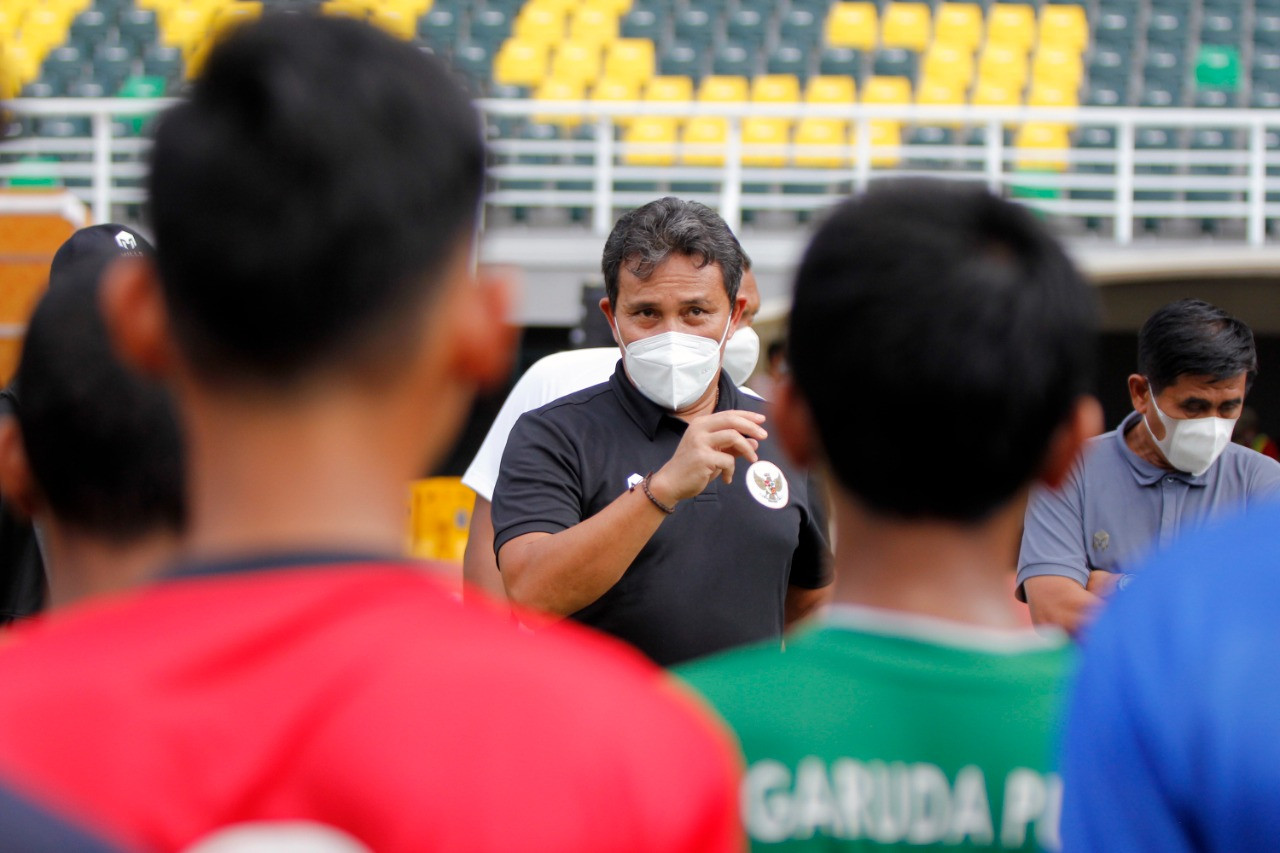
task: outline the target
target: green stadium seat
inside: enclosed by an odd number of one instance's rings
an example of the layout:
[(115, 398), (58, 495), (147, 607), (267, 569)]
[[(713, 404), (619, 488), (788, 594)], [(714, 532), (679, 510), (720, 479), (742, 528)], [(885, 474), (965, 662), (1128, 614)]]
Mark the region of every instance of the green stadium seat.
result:
[(110, 93), (114, 93), (127, 78), (135, 72), (136, 52), (123, 44), (108, 43), (99, 47), (93, 58), (93, 78), (98, 82)]
[(675, 42), (660, 52), (658, 59), (659, 74), (666, 76), (683, 76), (692, 78), (696, 81), (702, 77), (705, 72), (705, 53), (699, 47), (689, 43)]
[(822, 18), (809, 9), (794, 5), (783, 15), (779, 24), (779, 39), (783, 41), (806, 45), (815, 45), (819, 42), (821, 35)]
[(1130, 56), (1128, 52), (1115, 49), (1111, 47), (1098, 46), (1094, 50), (1088, 68), (1089, 81), (1093, 84), (1120, 85), (1126, 86), (1130, 75)]
[(158, 43), (148, 46), (143, 55), (143, 71), (145, 75), (163, 77), (171, 86), (182, 80), (184, 71), (184, 61), (182, 52), (179, 48)]
[[(6, 185), (11, 188), (20, 189), (54, 189), (62, 186), (61, 170), (57, 158), (47, 155), (26, 155), (18, 160), (15, 171), (7, 180)], [(81, 135), (75, 132), (62, 132), (70, 127), (69, 120), (53, 118), (39, 120), (37, 134), (49, 138), (63, 138)], [(43, 126), (49, 128), (50, 132), (43, 133), (38, 129)]]
[(1127, 80), (1094, 84), (1090, 85), (1084, 99), (1084, 105), (1088, 106), (1107, 107), (1124, 106), (1128, 105)]
[(905, 77), (913, 81), (916, 79), (919, 65), (919, 57), (916, 52), (902, 48), (884, 48), (875, 52), (873, 59), (873, 74), (877, 76), (898, 77)]
[[(151, 98), (164, 96), (169, 83), (165, 77), (157, 76), (136, 75), (126, 79), (120, 87), (117, 96), (125, 98)], [(114, 122), (116, 135), (127, 136), (141, 135), (153, 116), (132, 116), (119, 118)]]
[(1255, 16), (1253, 34), (1253, 39), (1255, 46), (1264, 47), (1280, 47), (1280, 12), (1267, 12), (1259, 11)]
[(767, 19), (773, 14), (778, 4), (773, 0), (737, 0), (736, 7), (741, 10), (749, 9), (758, 12)]
[(954, 165), (954, 161), (943, 158), (913, 154), (911, 150), (911, 146), (948, 146), (956, 144), (956, 132), (953, 128), (934, 126), (921, 126), (913, 129), (906, 139), (908, 147), (905, 158), (906, 168), (937, 170), (944, 170)]
[(475, 92), (490, 81), (493, 57), (490, 48), (483, 44), (472, 42), (467, 42), (456, 46), (452, 54), (452, 63), (468, 82), (470, 90)]
[(1171, 82), (1166, 84), (1152, 83), (1148, 82), (1143, 88), (1139, 100), (1139, 106), (1157, 108), (1163, 108), (1178, 107), (1182, 105), (1181, 89)]
[[(1188, 146), (1189, 150), (1224, 152), (1239, 148), (1236, 132), (1231, 129), (1203, 128), (1192, 129)], [(1230, 201), (1236, 194), (1219, 191), (1187, 191), (1186, 196), (1187, 201), (1210, 202)], [(1233, 174), (1233, 168), (1226, 166), (1193, 164), (1188, 170), (1188, 174), (1203, 176), (1228, 176)]]
[(675, 38), (680, 41), (691, 44), (705, 47), (710, 45), (713, 39), (713, 28), (714, 20), (710, 12), (700, 7), (691, 7), (682, 10), (675, 15), (673, 26)]
[(712, 74), (716, 75), (737, 76), (749, 77), (754, 75), (756, 51), (754, 47), (737, 43), (726, 43), (715, 50), (712, 59)]
[(471, 44), (484, 47), (489, 54), (496, 53), (497, 49), (510, 34), (512, 25), (511, 16), (499, 9), (491, 8), (486, 8), (472, 13), (469, 32)]
[(1200, 36), (1202, 44), (1217, 45), (1236, 45), (1240, 44), (1242, 28), (1239, 9), (1217, 8), (1208, 8), (1204, 10), (1201, 23)]
[(1146, 31), (1147, 43), (1152, 46), (1174, 49), (1185, 49), (1188, 36), (1189, 15), (1182, 9), (1167, 7), (1152, 9)]
[(1106, 9), (1099, 14), (1094, 30), (1094, 44), (1100, 48), (1110, 48), (1127, 51), (1132, 49), (1136, 36), (1136, 25), (1137, 15), (1124, 10)]
[(1252, 79), (1255, 85), (1262, 84), (1280, 84), (1280, 47), (1274, 48), (1259, 48), (1254, 51), (1252, 71)]
[[(1142, 151), (1173, 151), (1179, 147), (1177, 128), (1141, 127), (1135, 130), (1135, 149)], [(1149, 175), (1173, 175), (1176, 168), (1170, 163), (1136, 164), (1134, 174)], [(1158, 190), (1139, 190), (1134, 193), (1135, 200), (1144, 201), (1172, 201), (1175, 197), (1173, 192)]]
[(1231, 108), (1239, 106), (1239, 93), (1221, 89), (1203, 89), (1195, 92), (1193, 96), (1193, 106), (1205, 109), (1214, 109)]
[(85, 57), (79, 48), (69, 45), (64, 45), (54, 49), (47, 54), (42, 64), (41, 79), (47, 82), (55, 88), (65, 91), (70, 85), (82, 77), (86, 69)]
[(111, 21), (116, 21), (121, 11), (133, 7), (133, 0), (93, 0), (92, 7), (104, 13)]
[(437, 51), (448, 52), (457, 41), (460, 29), (459, 14), (451, 9), (435, 6), (418, 19), (417, 34), (422, 41)]
[(114, 90), (108, 91), (98, 80), (81, 80), (70, 85), (67, 90), (70, 97), (85, 98), (101, 98), (106, 97), (110, 94), (114, 94)]
[(663, 31), (663, 19), (658, 12), (652, 9), (640, 7), (634, 8), (623, 17), (620, 24), (620, 35), (625, 38), (643, 38), (658, 41)]
[(858, 80), (862, 79), (863, 53), (855, 49), (826, 47), (821, 52), (819, 62), (819, 73), (823, 75), (841, 75), (850, 76)]
[(1280, 109), (1280, 85), (1264, 84), (1255, 82), (1251, 89), (1250, 104), (1253, 108), (1262, 109)]
[[(1086, 126), (1079, 129), (1075, 143), (1076, 148), (1093, 151), (1114, 150), (1116, 146), (1115, 132), (1113, 128), (1104, 126)], [(1096, 189), (1091, 188), (1070, 190), (1069, 198), (1085, 200), (1112, 200), (1114, 196), (1114, 189)], [(1114, 174), (1115, 166), (1108, 163), (1076, 163), (1073, 170), (1079, 174), (1104, 175)]]
[(1148, 50), (1143, 66), (1143, 78), (1148, 83), (1155, 83), (1162, 86), (1175, 85), (1180, 88), (1185, 75), (1183, 64), (1183, 53), (1179, 50), (1175, 50), (1151, 45)]
[(46, 80), (37, 80), (23, 86), (20, 93), (21, 97), (28, 98), (48, 98), (55, 97), (63, 93), (63, 90), (59, 89)]
[(810, 71), (808, 50), (796, 44), (780, 43), (768, 56), (766, 62), (766, 74), (791, 74), (797, 76), (803, 82), (809, 75)]
[(1240, 51), (1236, 46), (1205, 44), (1199, 48), (1194, 69), (1194, 76), (1197, 87), (1235, 91), (1240, 88), (1242, 72)]
[(158, 27), (155, 11), (145, 8), (133, 8), (121, 12), (118, 22), (118, 30), (122, 41), (127, 42), (140, 52), (148, 45), (156, 42), (158, 35)]
[(110, 27), (110, 20), (107, 14), (98, 8), (90, 8), (81, 12), (72, 23), (69, 32), (69, 42), (79, 48), (82, 53), (90, 53), (97, 44), (101, 43), (107, 39)]
[(768, 21), (766, 15), (754, 8), (741, 8), (729, 14), (725, 24), (726, 37), (741, 44), (749, 45), (757, 50), (764, 44), (767, 33), (766, 25)]

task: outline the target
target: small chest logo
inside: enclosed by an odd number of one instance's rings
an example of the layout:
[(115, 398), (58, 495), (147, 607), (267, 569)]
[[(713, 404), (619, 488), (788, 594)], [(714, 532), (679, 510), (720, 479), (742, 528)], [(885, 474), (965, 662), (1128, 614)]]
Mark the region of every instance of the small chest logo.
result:
[(1096, 550), (1103, 551), (1108, 549), (1110, 541), (1109, 533), (1104, 530), (1096, 532), (1093, 536), (1093, 545)]
[(122, 249), (129, 250), (133, 250), (137, 248), (136, 238), (127, 231), (121, 231), (115, 236), (115, 240)]
[(788, 505), (789, 493), (787, 481), (781, 470), (775, 464), (761, 459), (748, 468), (745, 486), (755, 500), (765, 507), (772, 509), (780, 509)]

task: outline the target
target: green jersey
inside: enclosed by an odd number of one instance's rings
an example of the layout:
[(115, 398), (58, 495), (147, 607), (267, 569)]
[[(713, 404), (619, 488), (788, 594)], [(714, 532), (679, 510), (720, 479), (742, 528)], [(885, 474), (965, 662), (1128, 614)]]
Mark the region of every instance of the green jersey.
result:
[(818, 625), (788, 637), (785, 651), (772, 644), (734, 650), (685, 665), (675, 671), (711, 701), (740, 739), (747, 767), (741, 790), (743, 818), (754, 847), (812, 851), (965, 846), (1023, 850), (1056, 849), (1061, 786), (1053, 756), (1072, 652), (1065, 637), (1044, 638), (1031, 633), (972, 628), (940, 620), (857, 607), (830, 607)]

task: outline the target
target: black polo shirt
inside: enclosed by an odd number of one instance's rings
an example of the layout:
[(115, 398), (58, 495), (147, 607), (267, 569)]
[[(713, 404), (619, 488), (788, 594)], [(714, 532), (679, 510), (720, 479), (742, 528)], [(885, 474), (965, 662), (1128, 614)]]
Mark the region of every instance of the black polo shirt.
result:
[[(679, 503), (674, 514), (666, 518), (622, 578), (603, 597), (570, 617), (632, 643), (661, 665), (669, 665), (736, 645), (781, 635), (787, 584), (813, 589), (829, 583), (824, 517), (806, 473), (789, 462), (771, 435), (758, 446), (759, 466), (739, 458), (732, 484), (716, 479), (699, 496)], [(688, 425), (645, 398), (629, 381), (620, 362), (610, 381), (569, 395), (523, 415), (512, 430), (505, 449), (492, 503), (496, 550), (514, 538), (533, 532), (558, 533), (597, 513), (628, 489), (630, 481), (662, 467), (673, 455)], [(763, 401), (741, 393), (721, 371), (717, 410), (764, 411)]]

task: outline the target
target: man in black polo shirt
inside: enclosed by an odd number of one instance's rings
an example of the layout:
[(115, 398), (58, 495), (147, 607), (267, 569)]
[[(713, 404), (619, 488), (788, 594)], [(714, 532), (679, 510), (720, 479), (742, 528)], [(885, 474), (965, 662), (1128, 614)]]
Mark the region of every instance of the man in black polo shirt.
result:
[(576, 619), (632, 643), (660, 664), (669, 665), (732, 646), (773, 636), (822, 601), (829, 581), (822, 515), (805, 472), (788, 463), (764, 427), (763, 403), (741, 394), (721, 368), (724, 343), (738, 325), (746, 299), (738, 294), (743, 252), (723, 220), (704, 205), (664, 197), (622, 217), (607, 240), (602, 263), (608, 297), (600, 302), (624, 355), (611, 379), (521, 416), (508, 440), (492, 505), (496, 554), (509, 597), (520, 606)]

